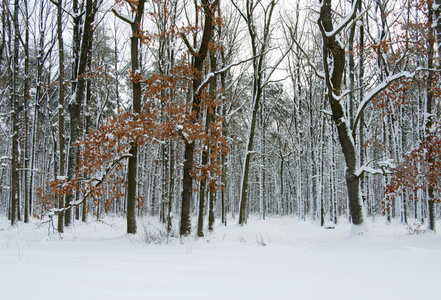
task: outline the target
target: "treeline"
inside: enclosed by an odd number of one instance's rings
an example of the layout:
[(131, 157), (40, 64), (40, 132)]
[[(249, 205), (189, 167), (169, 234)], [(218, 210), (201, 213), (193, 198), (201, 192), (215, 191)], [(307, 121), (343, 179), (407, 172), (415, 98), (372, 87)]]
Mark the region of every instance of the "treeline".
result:
[(0, 42), (0, 109), (0, 210), (15, 224), (19, 219), (28, 222), (33, 218), (56, 220), (59, 233), (75, 219), (84, 221), (108, 214), (127, 217), (127, 233), (137, 233), (136, 218), (144, 215), (161, 219), (170, 233), (203, 235), (217, 223), (227, 225), (228, 215), (245, 225), (250, 214), (291, 216), (324, 224), (346, 218), (356, 225), (384, 214), (403, 223), (426, 222), (434, 231), (439, 197), (439, 126), (440, 115), (439, 52), (441, 41), (440, 1), (329, 1), (287, 3), (275, 0), (262, 1), (178, 0), (161, 1), (101, 0), (2, 1)]

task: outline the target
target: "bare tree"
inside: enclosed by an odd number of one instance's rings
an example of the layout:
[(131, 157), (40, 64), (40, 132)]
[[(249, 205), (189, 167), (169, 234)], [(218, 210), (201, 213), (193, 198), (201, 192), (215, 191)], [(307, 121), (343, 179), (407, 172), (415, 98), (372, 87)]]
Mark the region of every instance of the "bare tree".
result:
[[(267, 53), (269, 49), (269, 43), (271, 36), (273, 12), (278, 2), (277, 0), (272, 0), (265, 6), (259, 1), (247, 0), (244, 11), (234, 2), (233, 3), (246, 23), (250, 39), (252, 54), (252, 63), (253, 69), (252, 86), (250, 106), (250, 116), (248, 122), (248, 131), (243, 168), (240, 191), (240, 201), (239, 224), (244, 225), (247, 221), (248, 187), (251, 157), (253, 152), (253, 147), (258, 114), (262, 99), (263, 91), (275, 69), (287, 52), (284, 53), (275, 65), (267, 68), (266, 61)], [(260, 6), (262, 10), (263, 19), (261, 33), (258, 32), (255, 22), (257, 11)]]

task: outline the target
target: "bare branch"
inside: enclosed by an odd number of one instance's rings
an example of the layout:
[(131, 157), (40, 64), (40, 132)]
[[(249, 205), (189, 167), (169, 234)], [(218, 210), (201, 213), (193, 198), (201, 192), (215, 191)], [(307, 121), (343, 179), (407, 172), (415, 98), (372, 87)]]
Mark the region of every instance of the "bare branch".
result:
[(441, 70), (435, 69), (421, 68), (417, 68), (414, 72), (410, 72), (406, 71), (393, 75), (386, 77), (384, 81), (379, 84), (369, 92), (361, 102), (358, 109), (352, 130), (352, 134), (354, 139), (356, 133), (356, 129), (360, 120), (362, 114), (365, 109), (370, 102), (379, 94), (387, 88), (393, 83), (400, 79), (404, 78), (413, 79), (419, 72), (424, 71), (436, 71), (440, 72)]

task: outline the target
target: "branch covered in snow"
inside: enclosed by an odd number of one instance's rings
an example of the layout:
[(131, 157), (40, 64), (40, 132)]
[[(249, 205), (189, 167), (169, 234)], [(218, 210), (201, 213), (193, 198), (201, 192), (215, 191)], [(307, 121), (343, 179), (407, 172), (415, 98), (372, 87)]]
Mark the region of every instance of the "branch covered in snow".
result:
[(356, 130), (362, 114), (364, 110), (371, 101), (379, 94), (387, 88), (393, 83), (398, 80), (404, 78), (413, 79), (420, 71), (440, 71), (440, 70), (424, 68), (420, 67), (422, 68), (418, 68), (413, 72), (405, 71), (392, 75), (386, 77), (385, 80), (372, 89), (364, 98), (361, 102), (358, 108), (354, 122), (353, 128), (352, 129), (353, 133), (353, 137), (355, 136)]
[(278, 66), (283, 60), (286, 56), (291, 50), (293, 45), (294, 45), (294, 41), (293, 41), (283, 54), (280, 56), (278, 60), (273, 66), (269, 67), (270, 70), (265, 77), (262, 84), (262, 88), (266, 86), (270, 81), (269, 80), (272, 75)]
[(70, 209), (74, 206), (77, 206), (81, 204), (92, 194), (92, 190), (100, 185), (104, 182), (107, 175), (108, 174), (112, 171), (115, 166), (117, 165), (124, 159), (132, 157), (132, 154), (128, 153), (122, 155), (113, 161), (106, 169), (101, 177), (102, 178), (91, 178), (85, 179), (83, 180), (91, 181), (95, 181), (97, 182), (80, 200), (76, 201), (71, 201), (67, 207), (59, 208), (53, 208), (49, 210), (49, 217), (52, 219), (53, 216), (61, 212), (62, 212), (66, 211)]
[(357, 10), (360, 5), (361, 0), (357, 0), (352, 6), (350, 14), (349, 14), (330, 32), (325, 31), (326, 37), (330, 38), (334, 37), (345, 28), (346, 28), (348, 24), (354, 21), (358, 20), (359, 17), (355, 18), (357, 11)]
[(112, 11), (116, 17), (117, 17), (123, 21), (129, 23), (131, 25), (135, 23), (135, 19), (136, 18), (125, 15), (117, 11), (113, 8), (112, 7)]
[(368, 173), (374, 175), (380, 175), (393, 174), (392, 170), (397, 166), (394, 164), (392, 159), (388, 159), (390, 160), (381, 161), (377, 163), (379, 168), (373, 168), (368, 166), (369, 162), (366, 164), (357, 169), (354, 175), (357, 177), (361, 177), (364, 173)]

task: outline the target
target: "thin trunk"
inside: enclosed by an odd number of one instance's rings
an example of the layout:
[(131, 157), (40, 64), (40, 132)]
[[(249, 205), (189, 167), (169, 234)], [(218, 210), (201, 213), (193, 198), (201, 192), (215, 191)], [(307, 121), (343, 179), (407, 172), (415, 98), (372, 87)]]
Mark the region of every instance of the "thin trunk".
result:
[(29, 222), (30, 207), (28, 194), (30, 192), (28, 184), (29, 160), (29, 146), (28, 144), (29, 140), (28, 117), (29, 91), (29, 63), (30, 59), (29, 54), (29, 20), (28, 1), (24, 1), (25, 11), (25, 41), (24, 48), (25, 56), (24, 87), (23, 91), (24, 109), (24, 125), (23, 129), (25, 134), (24, 147), (23, 172), (24, 198), (24, 222), (27, 223)]
[(325, 218), (324, 197), (324, 189), (323, 185), (324, 179), (324, 166), (325, 152), (324, 148), (325, 138), (325, 134), (326, 120), (322, 118), (322, 125), (321, 144), (320, 142), (321, 148), (320, 147), (321, 155), (321, 160), (320, 171), (321, 177), (319, 186), (320, 188), (319, 192), (320, 194), (320, 222), (322, 227), (324, 226), (325, 222)]
[[(207, 111), (207, 115), (206, 126), (207, 133), (210, 133), (210, 125), (214, 120), (214, 115), (218, 109), (217, 104), (216, 98), (217, 88), (217, 79), (216, 77), (210, 82), (209, 92), (211, 99), (215, 101), (215, 106), (208, 107)], [(214, 212), (215, 192), (210, 184), (210, 179), (208, 180), (209, 188), (208, 186), (209, 200), (208, 226), (209, 231), (213, 231), (214, 228), (215, 218)], [(217, 69), (217, 60), (216, 56), (214, 52), (210, 52), (210, 56), (211, 72), (215, 72)], [(208, 148), (207, 151), (211, 153), (211, 149)]]
[[(131, 156), (128, 163), (127, 186), (127, 233), (133, 234), (137, 232), (136, 217), (136, 193), (137, 171), (137, 158), (138, 148), (135, 144), (131, 146), (130, 152)], [(138, 10), (135, 18), (135, 22), (131, 23), (132, 34), (131, 41), (131, 64), (132, 72), (140, 72), (139, 57), (139, 35), (140, 31), (139, 28), (144, 10), (145, 0), (141, 0), (138, 4)], [(132, 84), (132, 108), (135, 113), (141, 113), (141, 85), (139, 81), (133, 81)]]
[(433, 11), (434, 17), (433, 27), (435, 30), (437, 46), (438, 51), (438, 55), (440, 55), (441, 49), (441, 0), (434, 0), (432, 4), (432, 8), (428, 8)]
[[(429, 71), (429, 74), (427, 79), (426, 104), (426, 110), (427, 120), (425, 126), (426, 134), (428, 134), (432, 126), (433, 122), (432, 108), (433, 96), (433, 84), (434, 76), (433, 71)], [(434, 187), (429, 185), (428, 190), (428, 205), (429, 221), (428, 228), (435, 232), (436, 230), (435, 199)], [(428, 65), (429, 70), (432, 70), (434, 67), (434, 44), (435, 40), (433, 33), (433, 29), (431, 26), (429, 29), (429, 35), (427, 43), (428, 51), (427, 55)], [(434, 12), (432, 6), (428, 3), (428, 23), (432, 24)]]
[[(363, 166), (366, 160), (366, 152), (364, 144), (365, 144), (364, 131), (365, 122), (364, 119), (364, 114), (362, 111), (361, 114), (359, 128), (359, 147), (360, 165)], [(358, 86), (359, 90), (358, 97), (360, 102), (363, 100), (364, 96), (363, 86), (364, 84), (363, 80), (364, 76), (364, 53), (360, 52), (359, 60), (358, 75)], [(363, 203), (367, 203), (367, 199), (366, 180), (368, 179), (363, 176), (360, 179), (360, 185)], [(363, 19), (361, 19), (359, 42), (360, 49), (364, 49), (364, 30)]]
[[(57, 7), (57, 36), (58, 44), (59, 66), (58, 65), (59, 70), (58, 83), (59, 81), (58, 106), (58, 132), (59, 154), (59, 176), (65, 176), (65, 170), (66, 158), (65, 154), (64, 121), (64, 58), (64, 45), (62, 31), (62, 15), (63, 13), (62, 0), (58, 0)], [(63, 214), (60, 213), (58, 216), (58, 231), (62, 233), (63, 231)], [(64, 202), (64, 197), (60, 195), (59, 200), (59, 207), (62, 207)]]
[(19, 128), (18, 124), (19, 120), (18, 114), (19, 110), (19, 97), (18, 93), (19, 79), (18, 77), (19, 73), (19, 35), (20, 35), (18, 19), (19, 5), (19, 1), (15, 0), (14, 3), (13, 22), (14, 30), (13, 49), (12, 73), (12, 93), (11, 102), (12, 110), (11, 114), (12, 142), (11, 152), (12, 156), (11, 167), (11, 197), (10, 212), (11, 225), (14, 225), (18, 220), (19, 210), (18, 212), (19, 202)]
[[(245, 151), (245, 157), (243, 167), (240, 190), (240, 201), (239, 224), (244, 225), (247, 221), (248, 196), (249, 190), (248, 184), (249, 179), (251, 156), (252, 154), (257, 116), (262, 95), (263, 89), (262, 85), (263, 81), (264, 58), (268, 44), (270, 29), (271, 16), (276, 3), (275, 1), (271, 1), (268, 5), (268, 9), (265, 13), (265, 22), (263, 30), (264, 32), (262, 37), (258, 37), (254, 23), (254, 11), (256, 7), (253, 1), (247, 1), (247, 9), (246, 16), (243, 15), (246, 20), (251, 41), (251, 45), (253, 56), (253, 79), (252, 92), (250, 106), (250, 114), (248, 122), (249, 125), (247, 139), (247, 145)], [(262, 43), (260, 47), (258, 47), (258, 42)]]
[(169, 164), (170, 162), (169, 171), (170, 175), (169, 176), (169, 186), (168, 191), (169, 189), (168, 196), (168, 205), (167, 226), (167, 232), (170, 233), (172, 229), (172, 203), (174, 191), (174, 155), (173, 142), (174, 141), (170, 140), (169, 147)]

